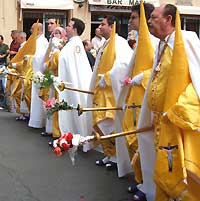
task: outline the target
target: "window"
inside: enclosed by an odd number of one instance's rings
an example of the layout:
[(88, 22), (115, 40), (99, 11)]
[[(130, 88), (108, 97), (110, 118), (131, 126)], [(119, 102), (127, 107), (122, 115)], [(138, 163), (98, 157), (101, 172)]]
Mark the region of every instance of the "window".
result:
[(182, 29), (190, 31), (192, 31), (196, 32), (199, 37), (200, 37), (200, 17), (198, 16), (194, 17), (196, 16), (192, 17), (194, 16), (182, 16), (181, 19), (181, 23)]
[(53, 11), (35, 10), (26, 10), (24, 11), (23, 12), (23, 31), (27, 33), (28, 36), (30, 36), (30, 29), (33, 23), (35, 23), (39, 18), (39, 22), (43, 23), (45, 36), (48, 38), (49, 38), (49, 35), (47, 27), (48, 27), (47, 22), (49, 18), (54, 18), (59, 19), (59, 23), (62, 27), (66, 27), (66, 23), (67, 19), (66, 15), (66, 11)]

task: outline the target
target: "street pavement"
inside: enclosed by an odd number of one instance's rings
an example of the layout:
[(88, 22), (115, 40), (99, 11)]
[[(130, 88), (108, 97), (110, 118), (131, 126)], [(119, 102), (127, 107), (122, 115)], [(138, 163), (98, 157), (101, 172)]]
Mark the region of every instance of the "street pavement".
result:
[(41, 129), (37, 129), (29, 128), (25, 122), (20, 122), (15, 120), (16, 114), (11, 113), (0, 110), (0, 201), (131, 201), (132, 195), (128, 194), (126, 190), (128, 186), (132, 183), (133, 176), (129, 175), (124, 178), (117, 178), (117, 170), (109, 171), (104, 168), (106, 167), (97, 167), (95, 164), (95, 160), (103, 157), (102, 153), (92, 150), (86, 153), (84, 153), (79, 149), (76, 158), (75, 165), (73, 166), (67, 152), (61, 157), (56, 156), (48, 145), (49, 137), (40, 137)]

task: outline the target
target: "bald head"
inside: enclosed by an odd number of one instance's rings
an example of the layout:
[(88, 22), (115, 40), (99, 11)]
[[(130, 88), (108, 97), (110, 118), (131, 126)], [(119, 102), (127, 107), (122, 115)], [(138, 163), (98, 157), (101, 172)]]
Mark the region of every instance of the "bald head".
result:
[[(37, 31), (37, 35), (41, 35), (43, 32), (43, 24), (42, 23), (38, 23), (38, 30)], [(37, 24), (37, 23), (34, 23), (31, 27), (31, 31), (30, 29), (31, 33), (32, 33), (34, 29), (34, 28)]]

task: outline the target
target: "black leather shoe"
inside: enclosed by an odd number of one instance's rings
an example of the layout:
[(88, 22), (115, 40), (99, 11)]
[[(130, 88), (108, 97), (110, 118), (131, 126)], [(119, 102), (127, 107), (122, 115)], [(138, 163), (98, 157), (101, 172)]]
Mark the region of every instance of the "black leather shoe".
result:
[(53, 140), (50, 140), (48, 143), (49, 146), (52, 147), (53, 147)]
[(113, 170), (117, 169), (117, 163), (115, 163), (111, 161), (108, 161), (110, 162), (106, 163), (106, 169), (109, 170)]
[(146, 198), (146, 196), (142, 191), (138, 190), (134, 195), (133, 200), (136, 201), (147, 201)]
[(138, 184), (134, 183), (135, 184), (131, 184), (128, 188), (129, 189), (127, 189), (129, 193), (134, 193), (135, 194), (139, 189), (137, 187)]
[(43, 132), (42, 131), (41, 136), (46, 137), (51, 137), (53, 135), (50, 133)]
[(104, 166), (108, 163), (104, 163), (102, 159), (100, 160), (98, 160), (94, 163), (98, 166)]

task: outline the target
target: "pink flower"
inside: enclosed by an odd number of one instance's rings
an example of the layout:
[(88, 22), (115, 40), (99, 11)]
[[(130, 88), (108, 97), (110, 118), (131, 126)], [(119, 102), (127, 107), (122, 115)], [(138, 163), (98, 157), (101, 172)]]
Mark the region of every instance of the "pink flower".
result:
[(123, 84), (126, 86), (130, 84), (131, 80), (131, 79), (132, 78), (128, 77), (124, 80)]
[(46, 109), (50, 109), (54, 106), (56, 102), (55, 98), (51, 98), (53, 99), (48, 99), (45, 103), (44, 105)]

